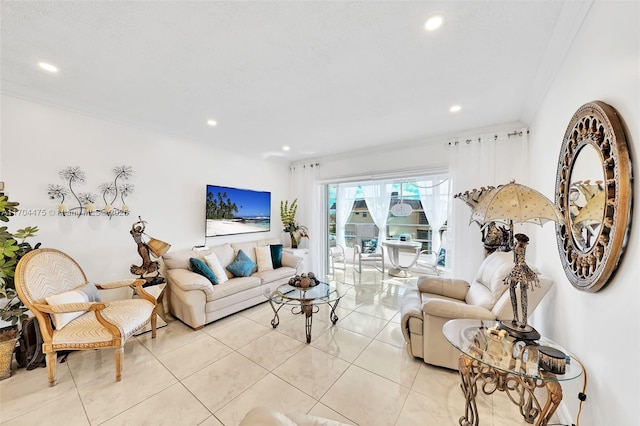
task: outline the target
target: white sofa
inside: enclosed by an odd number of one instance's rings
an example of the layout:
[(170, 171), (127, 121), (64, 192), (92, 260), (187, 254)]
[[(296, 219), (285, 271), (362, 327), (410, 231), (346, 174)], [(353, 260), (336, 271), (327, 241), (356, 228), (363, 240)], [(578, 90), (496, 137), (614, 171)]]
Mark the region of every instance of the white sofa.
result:
[[(449, 320), (458, 318), (488, 320), (510, 320), (514, 318), (508, 287), (503, 281), (513, 268), (513, 253), (495, 252), (483, 261), (473, 282), (469, 283), (463, 280), (438, 277), (423, 277), (418, 280), (417, 288), (410, 288), (403, 297), (401, 311), (402, 315), (401, 326), (409, 354), (414, 357), (422, 358), (425, 363), (457, 370), (460, 352), (447, 341), (442, 332), (443, 325)], [(553, 284), (553, 280), (539, 275), (540, 288), (529, 289), (528, 298), (528, 313), (532, 313)]]
[[(257, 263), (255, 248), (281, 244), (279, 239), (264, 239), (255, 241), (222, 244), (203, 250), (196, 251), (191, 249), (170, 251), (163, 256), (163, 272), (168, 284), (167, 288), (169, 311), (184, 323), (195, 329), (199, 329), (209, 323), (244, 309), (266, 301), (268, 295), (278, 286), (288, 282), (290, 278), (300, 273), (302, 259), (286, 252), (282, 252), (282, 267), (272, 270), (254, 271), (249, 277), (234, 277), (226, 268), (235, 258), (240, 249), (253, 261)], [(190, 265), (190, 257), (202, 259), (214, 253), (226, 273), (228, 281), (214, 285), (204, 276), (192, 271)]]

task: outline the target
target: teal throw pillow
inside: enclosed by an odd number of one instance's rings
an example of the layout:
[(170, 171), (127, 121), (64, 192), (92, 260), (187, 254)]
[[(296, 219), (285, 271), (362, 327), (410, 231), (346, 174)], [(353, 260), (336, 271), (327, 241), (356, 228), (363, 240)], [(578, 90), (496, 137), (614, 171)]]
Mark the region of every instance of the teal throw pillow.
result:
[(446, 254), (446, 250), (443, 248), (441, 248), (438, 254), (438, 258), (437, 265), (440, 266), (444, 267), (445, 266)]
[(190, 258), (190, 264), (192, 271), (201, 275), (205, 277), (213, 284), (218, 284), (217, 278), (213, 272), (206, 263), (202, 260), (198, 258)]
[(257, 264), (250, 259), (242, 250), (239, 250), (234, 260), (226, 269), (231, 272), (234, 276), (241, 277), (249, 277), (257, 266)]
[(375, 253), (377, 248), (377, 238), (372, 238), (370, 239), (362, 239), (362, 253), (369, 254)]
[(272, 264), (273, 268), (276, 269), (282, 267), (282, 255), (283, 247), (282, 243), (277, 245), (270, 245), (271, 252)]

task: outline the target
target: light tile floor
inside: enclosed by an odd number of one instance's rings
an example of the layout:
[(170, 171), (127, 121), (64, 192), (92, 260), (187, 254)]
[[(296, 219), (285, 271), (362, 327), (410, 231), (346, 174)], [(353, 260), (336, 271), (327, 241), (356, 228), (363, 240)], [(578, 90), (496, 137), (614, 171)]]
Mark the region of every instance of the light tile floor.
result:
[[(16, 370), (11, 378), (0, 381), (0, 425), (237, 425), (249, 409), (256, 406), (266, 406), (289, 412), (308, 413), (355, 425), (371, 426), (416, 425), (455, 425), (465, 409), (457, 372), (431, 366), (406, 354), (400, 326), (399, 304), (406, 289), (416, 285), (416, 278), (402, 279), (386, 277), (374, 270), (365, 270), (361, 276), (348, 267), (346, 271), (337, 269), (334, 282), (345, 294), (337, 309), (338, 323), (332, 326), (326, 305), (313, 318), (312, 342), (306, 345), (303, 319), (283, 309), (280, 313), (280, 325), (274, 330), (269, 323), (274, 315), (269, 304), (264, 303), (213, 323), (196, 332), (176, 319), (169, 319), (168, 326), (158, 330), (156, 340), (147, 333), (130, 339), (125, 346), (123, 381), (116, 382), (112, 350), (74, 352), (57, 369), (58, 386), (48, 388), (46, 369)], [(506, 395), (498, 393), (492, 396), (478, 395), (481, 425), (527, 425)]]

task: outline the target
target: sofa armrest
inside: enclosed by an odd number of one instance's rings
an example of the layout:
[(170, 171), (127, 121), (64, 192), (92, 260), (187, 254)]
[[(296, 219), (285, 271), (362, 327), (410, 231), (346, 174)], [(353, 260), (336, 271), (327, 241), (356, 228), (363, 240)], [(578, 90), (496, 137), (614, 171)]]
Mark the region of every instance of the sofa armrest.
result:
[(185, 291), (190, 291), (199, 290), (204, 292), (209, 300), (209, 296), (213, 294), (213, 286), (209, 280), (205, 277), (187, 269), (177, 268), (179, 269), (170, 269), (166, 271), (166, 276), (169, 283), (177, 286)]
[(283, 252), (281, 262), (283, 267), (284, 266), (291, 267), (300, 273), (300, 271), (298, 271), (298, 268), (301, 264), (303, 260), (302, 258), (286, 252)]
[(441, 299), (436, 299), (435, 298), (426, 301), (423, 305), (422, 309), (425, 315), (429, 315), (443, 318), (454, 319), (460, 318), (465, 319), (495, 320), (494, 314), (489, 310), (480, 306), (472, 305), (468, 305), (463, 302), (459, 302), (451, 300)]
[(411, 342), (410, 322), (411, 318), (415, 318), (420, 321), (423, 321), (422, 302), (420, 292), (410, 288), (405, 294), (402, 301), (401, 312), (401, 330), (406, 342)]
[(421, 277), (418, 281), (418, 289), (423, 293), (427, 293), (444, 296), (460, 300), (465, 300), (466, 295), (470, 286), (470, 284), (466, 281), (458, 279), (451, 279), (439, 277)]

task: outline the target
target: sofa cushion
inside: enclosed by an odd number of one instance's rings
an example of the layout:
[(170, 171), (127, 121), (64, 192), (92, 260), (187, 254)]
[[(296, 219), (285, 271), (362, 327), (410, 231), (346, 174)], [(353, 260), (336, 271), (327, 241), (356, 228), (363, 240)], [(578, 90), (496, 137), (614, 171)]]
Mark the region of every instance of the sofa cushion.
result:
[[(235, 258), (235, 253), (233, 247), (228, 243), (226, 243), (221, 245), (215, 246), (211, 248), (211, 253), (215, 254), (223, 267), (225, 267), (232, 263)], [(225, 269), (225, 272), (228, 278), (232, 278), (233, 274)]]
[(217, 280), (218, 284), (225, 282), (229, 279), (226, 274), (226, 272), (215, 253), (212, 253), (204, 257), (205, 261), (215, 275)]
[(251, 276), (249, 277), (239, 277), (231, 279), (224, 283), (216, 285), (213, 289), (213, 295), (211, 298), (207, 298), (207, 302), (220, 299), (252, 288), (259, 287), (261, 282), (259, 277)]
[(276, 269), (265, 271), (260, 271), (253, 274), (253, 276), (258, 277), (262, 280), (263, 284), (268, 283), (284, 278), (294, 276), (296, 272), (296, 270), (292, 268), (288, 267), (282, 267)]
[(236, 277), (250, 277), (257, 265), (243, 250), (239, 250), (234, 261), (229, 265), (225, 268), (229, 271)]
[(513, 253), (499, 252), (494, 252), (485, 259), (481, 265), (474, 281), (471, 285), (465, 299), (466, 303), (472, 305), (478, 305), (491, 310), (495, 304), (507, 288), (503, 280), (514, 267), (513, 258)]
[(188, 269), (190, 266), (190, 258), (195, 256), (193, 250), (178, 250), (176, 251), (171, 251), (162, 256), (166, 268), (171, 269)]
[(255, 249), (257, 245), (255, 241), (249, 241), (251, 242), (233, 243), (231, 245), (236, 256), (241, 250), (256, 264)]
[(276, 269), (282, 267), (282, 261), (283, 245), (281, 244), (273, 244), (268, 247), (270, 247), (272, 262), (273, 269)]
[(269, 246), (265, 246), (263, 247), (256, 247), (255, 250), (256, 258), (256, 262), (258, 266), (258, 271), (262, 271), (273, 270), (273, 264), (271, 254), (271, 250)]
[(190, 258), (190, 265), (192, 271), (205, 277), (213, 284), (218, 284), (218, 280), (217, 280), (216, 276), (203, 259), (195, 258)]
[(276, 245), (281, 244), (281, 243), (280, 239), (276, 238), (268, 238), (266, 239), (257, 240), (255, 244), (259, 247), (272, 245)]

